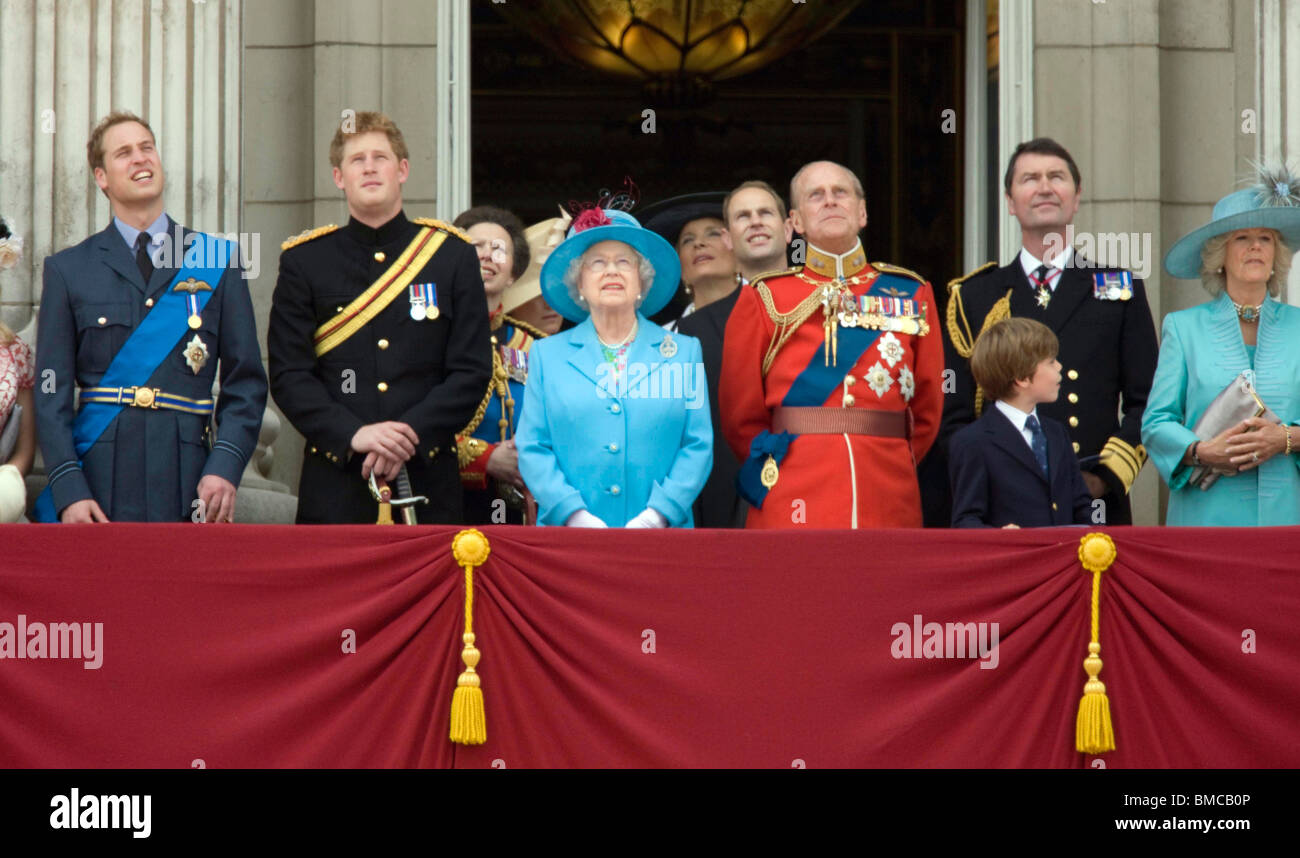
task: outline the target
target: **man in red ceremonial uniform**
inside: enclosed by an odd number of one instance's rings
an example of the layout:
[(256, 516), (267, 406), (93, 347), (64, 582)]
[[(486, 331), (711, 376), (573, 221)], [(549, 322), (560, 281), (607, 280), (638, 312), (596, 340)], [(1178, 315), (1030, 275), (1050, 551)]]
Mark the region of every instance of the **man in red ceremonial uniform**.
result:
[(942, 409), (943, 352), (931, 286), (919, 274), (884, 263), (868, 263), (858, 235), (868, 222), (862, 184), (849, 169), (824, 160), (803, 166), (791, 182), (791, 222), (808, 243), (805, 265), (758, 278), (740, 294), (725, 333), (720, 399), (721, 428), (742, 465), (736, 485), (750, 505), (746, 526), (752, 528), (808, 527), (813, 528), (917, 527), (923, 523), (915, 467), (936, 438)]

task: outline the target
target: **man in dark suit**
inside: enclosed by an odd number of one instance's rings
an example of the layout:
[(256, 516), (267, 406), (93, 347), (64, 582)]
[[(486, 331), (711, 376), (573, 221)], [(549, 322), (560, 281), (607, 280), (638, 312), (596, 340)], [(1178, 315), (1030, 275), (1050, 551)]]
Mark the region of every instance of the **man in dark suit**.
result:
[(719, 213), (726, 227), (725, 242), (734, 253), (740, 284), (724, 296), (681, 319), (678, 330), (700, 340), (714, 428), (714, 454), (712, 471), (694, 506), (696, 527), (743, 528), (748, 506), (736, 493), (735, 479), (740, 467), (719, 428), (721, 424), (718, 402), (723, 343), (726, 326), (741, 290), (753, 277), (785, 268), (787, 246), (792, 236), (783, 201), (774, 188), (765, 182), (754, 180), (743, 183), (724, 197)]
[(403, 482), (430, 503), (416, 507), (420, 523), (460, 523), (464, 515), (455, 436), (473, 417), (492, 372), (492, 349), (478, 257), (464, 233), (445, 223), (424, 219), (408, 220), (403, 211), (401, 187), (409, 173), (408, 151), (400, 130), (382, 113), (358, 112), (347, 132), (340, 126), (329, 149), (335, 185), (345, 192), (350, 218), (346, 226), (313, 229), (284, 243), (267, 336), (272, 393), (281, 410), (305, 438), (297, 520), (301, 523), (374, 523), (380, 511), (367, 483), (371, 475), (393, 482), (398, 498)]
[[(88, 143), (88, 157), (96, 182), (112, 204), (113, 221), (105, 230), (46, 259), (37, 337), (36, 404), (38, 435), (50, 484), (33, 511), (42, 521), (232, 521), (239, 480), (257, 443), (267, 391), (252, 307), (236, 245), (180, 227), (163, 212), (164, 175), (151, 128), (130, 113), (113, 113), (97, 124)], [(211, 391), (219, 369), (220, 395), (214, 404)], [(80, 386), (80, 407), (74, 411), (74, 392)]]
[(1058, 335), (1065, 378), (1062, 398), (1042, 406), (1045, 415), (1066, 425), (1091, 497), (1102, 500), (1097, 523), (1129, 524), (1132, 520), (1127, 494), (1147, 458), (1140, 437), (1141, 420), (1159, 354), (1153, 322), (1142, 281), (1123, 268), (1098, 266), (1063, 241), (1080, 203), (1081, 181), (1078, 169), (1068, 152), (1056, 141), (1040, 138), (1019, 145), (1012, 157), (1003, 181), (1009, 210), (1020, 222), (1024, 247), (1015, 259), (1002, 268), (990, 263), (950, 283), (945, 342), (945, 365), (954, 371), (955, 390), (945, 397), (945, 410), (938, 446), (943, 449), (954, 432), (976, 419), (985, 407), (967, 363), (979, 332), (1004, 317), (1022, 317), (1042, 321)]
[(952, 527), (1030, 527), (1089, 523), (1092, 503), (1064, 426), (1039, 413), (1040, 407), (1058, 399), (1061, 386), (1061, 364), (1056, 360), (1057, 338), (1045, 325), (1028, 319), (1007, 319), (995, 324), (980, 336), (971, 359), (971, 371), (990, 402), (979, 420), (958, 430), (949, 441), (949, 464), (953, 497)]

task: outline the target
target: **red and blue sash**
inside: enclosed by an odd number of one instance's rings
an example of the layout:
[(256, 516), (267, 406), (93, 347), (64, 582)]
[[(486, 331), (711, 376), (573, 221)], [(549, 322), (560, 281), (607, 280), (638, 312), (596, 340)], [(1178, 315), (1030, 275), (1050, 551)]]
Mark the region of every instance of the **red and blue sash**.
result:
[[(866, 351), (877, 341), (882, 331), (874, 329), (839, 327), (838, 332), (838, 362), (828, 367), (823, 349), (816, 349), (809, 363), (793, 382), (782, 401), (782, 405), (788, 407), (818, 407), (823, 405)], [(761, 509), (768, 490), (761, 482), (760, 474), (769, 455), (779, 466), (796, 436), (786, 433), (774, 434), (764, 429), (753, 440), (748, 458), (742, 464), (735, 480), (738, 493), (755, 507)], [(908, 305), (915, 307), (914, 297), (919, 283), (909, 278), (881, 273), (874, 279), (864, 297), (880, 298), (892, 303), (896, 301), (900, 311)], [(887, 305), (883, 300), (875, 306), (885, 309)]]

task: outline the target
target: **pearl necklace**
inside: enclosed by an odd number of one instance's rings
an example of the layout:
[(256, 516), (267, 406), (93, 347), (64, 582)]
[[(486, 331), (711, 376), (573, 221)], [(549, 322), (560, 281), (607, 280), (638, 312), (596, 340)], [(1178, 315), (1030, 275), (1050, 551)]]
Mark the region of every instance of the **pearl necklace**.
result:
[(597, 333), (598, 342), (606, 348), (617, 351), (631, 342), (637, 331), (637, 322), (635, 322), (627, 336), (617, 343), (607, 343)]
[(1246, 305), (1238, 303), (1230, 298), (1238, 316), (1242, 322), (1251, 323), (1257, 322), (1260, 317), (1260, 312), (1265, 302), (1262, 302), (1258, 305)]

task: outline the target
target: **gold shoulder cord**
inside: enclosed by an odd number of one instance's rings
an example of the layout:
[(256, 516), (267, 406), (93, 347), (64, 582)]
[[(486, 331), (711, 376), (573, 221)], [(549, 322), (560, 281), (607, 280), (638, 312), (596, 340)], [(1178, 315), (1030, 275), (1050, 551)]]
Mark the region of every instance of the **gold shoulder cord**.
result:
[[(457, 436), (465, 439), (467, 449), (473, 445), (468, 442), (475, 440), (470, 437), (481, 424), (486, 412), (487, 407), (493, 395), (500, 396), (503, 404), (502, 417), (499, 421), (503, 441), (507, 440), (506, 435), (509, 427), (513, 421), (514, 402), (509, 392), (507, 381), (508, 375), (497, 348), (493, 346), (493, 371), (484, 396), (470, 421)], [(469, 454), (468, 450), (458, 450), (462, 468), (476, 457)]]
[(526, 332), (536, 339), (546, 338), (547, 334), (535, 327), (527, 323), (521, 321), (507, 314), (503, 314), (502, 317), (503, 322), (514, 326)]
[(790, 313), (781, 313), (776, 309), (769, 287), (764, 283), (758, 283), (755, 288), (770, 318), (775, 325), (775, 329), (762, 363), (762, 374), (766, 376), (778, 352), (808, 318), (821, 307), (820, 289), (813, 289)]
[[(969, 361), (977, 335), (970, 337), (970, 325), (965, 313), (960, 293), (961, 282), (971, 275), (949, 283), (949, 300), (946, 313), (947, 328), (954, 347), (959, 356)], [(986, 316), (980, 328), (980, 335), (991, 326), (1000, 321), (1011, 317), (1010, 308), (1010, 299), (1013, 289), (1008, 289), (1005, 295), (996, 301)], [(976, 384), (974, 404), (974, 414), (978, 418), (982, 412), (984, 397), (982, 389)], [(985, 269), (987, 265), (972, 274)], [(960, 313), (960, 324), (957, 320)]]
[(424, 226), (435, 228), (456, 236), (467, 242), (472, 244), (473, 239), (464, 231), (450, 224), (443, 221), (431, 218), (422, 217), (412, 218), (412, 222)]

